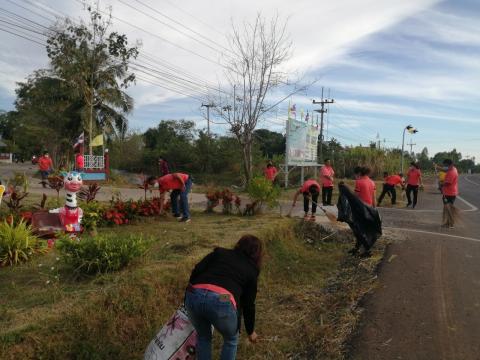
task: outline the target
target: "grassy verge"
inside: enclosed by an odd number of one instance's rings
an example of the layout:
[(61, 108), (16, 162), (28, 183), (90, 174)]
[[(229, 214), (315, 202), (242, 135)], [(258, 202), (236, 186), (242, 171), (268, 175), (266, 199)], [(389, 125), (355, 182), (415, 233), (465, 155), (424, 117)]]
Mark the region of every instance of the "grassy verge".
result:
[[(74, 279), (69, 268), (58, 260), (55, 251), (21, 267), (0, 269), (0, 359), (111, 359), (140, 359), (149, 341), (181, 302), (185, 286), (192, 266), (215, 246), (231, 247), (242, 234), (251, 233), (259, 235), (266, 241), (268, 256), (261, 274), (257, 306), (257, 331), (261, 337), (259, 343), (253, 347), (247, 343), (243, 333), (239, 349), (238, 359), (271, 359), (340, 358), (343, 353), (343, 345), (357, 318), (356, 302), (372, 285), (372, 272), (382, 252), (380, 246), (372, 259), (359, 261), (344, 256), (352, 239), (339, 233), (333, 235), (320, 226), (307, 224), (299, 225), (295, 220), (269, 215), (252, 218), (199, 214), (195, 214), (193, 223), (184, 225), (168, 220), (150, 220), (132, 225), (100, 230), (105, 232), (141, 234), (153, 238), (154, 242), (146, 256), (120, 272), (79, 280)], [(216, 333), (217, 348), (220, 341)]]

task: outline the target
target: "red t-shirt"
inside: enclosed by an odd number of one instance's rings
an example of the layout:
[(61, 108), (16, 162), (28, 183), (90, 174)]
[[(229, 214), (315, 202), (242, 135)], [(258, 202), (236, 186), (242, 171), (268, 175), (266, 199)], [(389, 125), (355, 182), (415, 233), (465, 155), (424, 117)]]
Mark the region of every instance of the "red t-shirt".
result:
[(177, 190), (182, 190), (184, 185), (173, 175), (177, 175), (181, 177), (184, 182), (184, 183), (188, 180), (189, 176), (188, 174), (180, 173), (173, 173), (175, 174), (170, 174), (160, 177), (158, 180), (159, 187), (160, 191)]
[(77, 154), (75, 159), (76, 163), (76, 168), (79, 169), (83, 169), (84, 167), (84, 156), (81, 154)]
[(312, 185), (317, 187), (317, 188), (320, 193), (320, 186), (316, 180), (311, 179), (306, 181), (305, 181), (300, 190), (303, 193), (308, 193), (309, 191), (309, 189)]
[(322, 167), (320, 171), (320, 179), (323, 187), (331, 187), (334, 185), (332, 180), (326, 177), (328, 176), (333, 178), (334, 174), (334, 171), (332, 167), (326, 165)]
[(386, 183), (386, 184), (394, 186), (397, 185), (402, 184), (403, 182), (402, 178), (398, 175), (390, 175), (392, 176), (388, 176), (385, 181)]
[(457, 196), (458, 194), (458, 172), (456, 168), (457, 167), (452, 166), (446, 173), (444, 181), (442, 188), (442, 191), (443, 195), (448, 196)]
[(275, 177), (278, 172), (276, 168), (277, 167), (272, 166), (264, 169), (264, 172), (265, 178), (273, 182), (275, 178)]
[(367, 176), (363, 176), (355, 181), (355, 192), (360, 199), (366, 204), (372, 206), (373, 204), (373, 198), (375, 193), (376, 187), (374, 182)]
[(38, 163), (40, 171), (48, 171), (53, 167), (53, 163), (50, 157), (42, 156), (41, 156), (38, 161)]
[(407, 174), (407, 184), (409, 185), (416, 186), (420, 185), (421, 172), (420, 170), (416, 168), (413, 168), (409, 170)]

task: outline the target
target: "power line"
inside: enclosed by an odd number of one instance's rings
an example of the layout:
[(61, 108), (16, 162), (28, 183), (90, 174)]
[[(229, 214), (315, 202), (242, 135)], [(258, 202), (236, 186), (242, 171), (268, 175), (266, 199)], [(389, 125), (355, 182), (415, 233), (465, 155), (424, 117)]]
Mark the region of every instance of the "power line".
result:
[[(97, 11), (109, 16), (113, 19), (115, 19), (127, 25), (143, 32), (149, 35), (157, 38), (171, 45), (189, 53), (199, 57), (205, 60), (218, 65), (223, 65), (218, 62), (200, 54), (194, 51), (184, 47), (157, 34), (151, 32), (147, 30), (132, 23), (117, 17), (100, 10)], [(82, 5), (86, 4), (80, 0), (74, 0)]]
[(181, 8), (171, 1), (169, 0), (164, 0), (168, 3), (173, 7), (180, 11), (184, 13), (198, 22), (207, 27), (208, 27), (214, 31), (221, 35), (225, 35), (221, 31), (215, 28), (206, 22), (198, 18), (185, 10)]
[(45, 44), (40, 42), (26, 36), (21, 35), (5, 29), (4, 28), (0, 28), (0, 31), (5, 31), (3, 32), (9, 33), (13, 35), (24, 39), (42, 46), (43, 47), (47, 45)]
[(199, 42), (215, 51), (219, 52), (223, 54), (224, 51), (230, 52), (230, 49), (227, 48), (213, 40), (207, 37), (185, 25), (178, 21), (143, 2), (139, 0), (134, 0), (148, 9), (156, 13), (174, 23), (195, 34), (205, 40), (208, 41), (216, 46), (221, 49), (223, 49), (223, 51), (212, 47), (204, 42), (199, 40), (184, 32), (162, 21), (157, 18), (136, 8), (122, 0), (117, 0), (121, 3), (151, 18), (192, 39)]

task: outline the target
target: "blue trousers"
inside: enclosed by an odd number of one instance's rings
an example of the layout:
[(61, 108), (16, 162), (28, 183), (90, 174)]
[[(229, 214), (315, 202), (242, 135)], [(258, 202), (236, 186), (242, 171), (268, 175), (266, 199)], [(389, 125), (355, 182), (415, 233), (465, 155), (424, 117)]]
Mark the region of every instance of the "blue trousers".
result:
[[(182, 218), (186, 219), (190, 218), (189, 206), (188, 201), (188, 195), (191, 190), (192, 182), (191, 178), (187, 178), (189, 179), (185, 182), (185, 191), (177, 190), (173, 190), (170, 195), (172, 210), (175, 217), (178, 217), (180, 214), (180, 209), (182, 212)], [(179, 210), (178, 198), (180, 198), (180, 208)]]
[(212, 360), (212, 354), (211, 344), (212, 338), (212, 325), (223, 337), (223, 345), (220, 358), (222, 360), (234, 360), (236, 357), (238, 338), (238, 324), (237, 311), (231, 302), (220, 295), (211, 291), (202, 289), (187, 290), (185, 298), (185, 305), (190, 319), (196, 330), (198, 335), (197, 348), (197, 360)]

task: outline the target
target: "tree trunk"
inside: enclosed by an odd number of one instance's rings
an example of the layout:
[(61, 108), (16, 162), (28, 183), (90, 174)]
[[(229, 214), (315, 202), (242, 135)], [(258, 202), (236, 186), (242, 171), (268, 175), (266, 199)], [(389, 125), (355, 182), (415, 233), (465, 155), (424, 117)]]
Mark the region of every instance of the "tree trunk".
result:
[(252, 179), (253, 172), (252, 161), (252, 142), (248, 141), (246, 143), (242, 144), (243, 154), (244, 176), (245, 174), (246, 184), (248, 185)]

